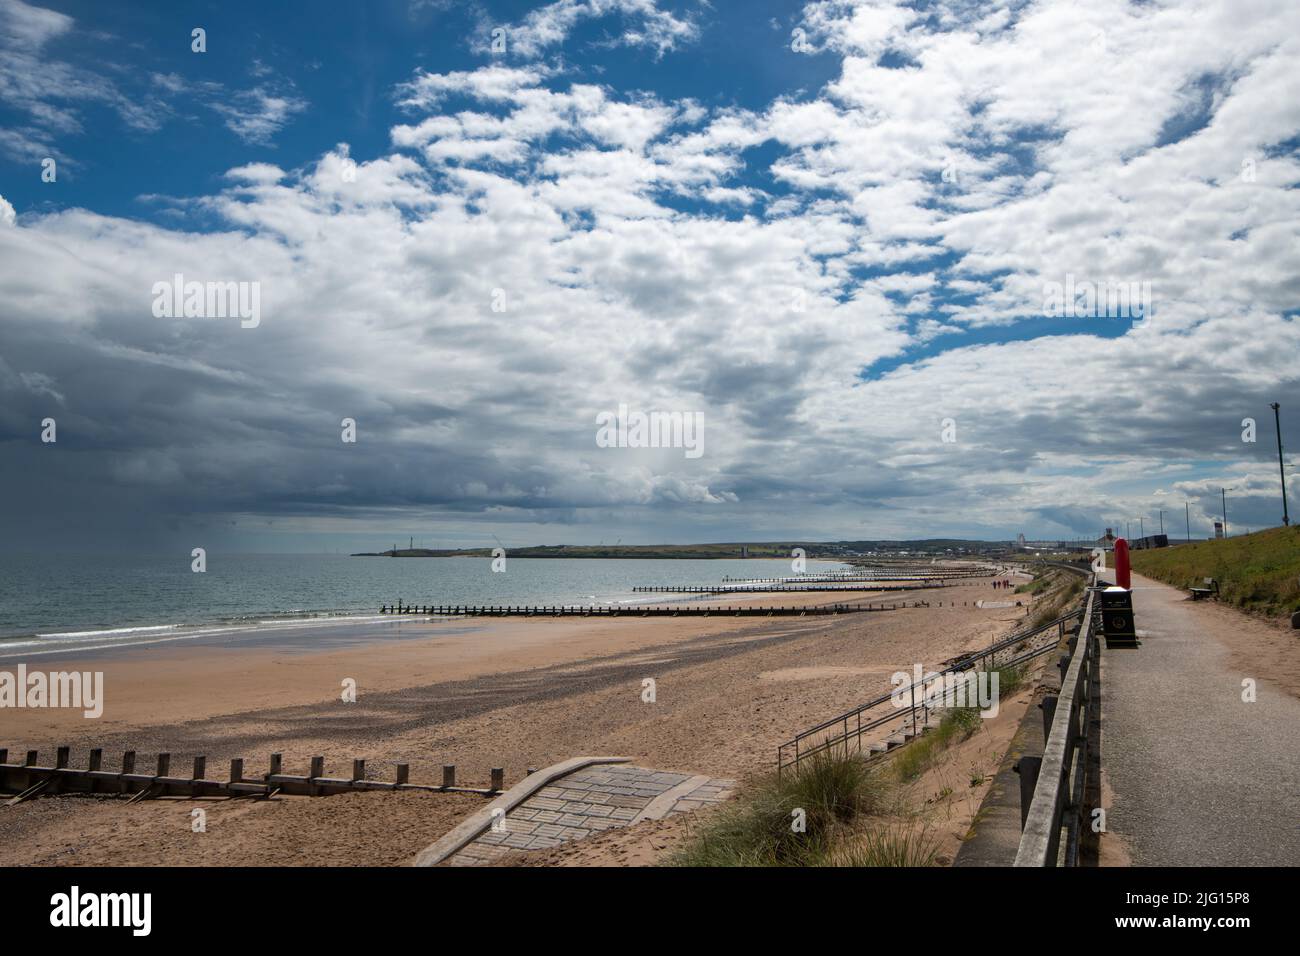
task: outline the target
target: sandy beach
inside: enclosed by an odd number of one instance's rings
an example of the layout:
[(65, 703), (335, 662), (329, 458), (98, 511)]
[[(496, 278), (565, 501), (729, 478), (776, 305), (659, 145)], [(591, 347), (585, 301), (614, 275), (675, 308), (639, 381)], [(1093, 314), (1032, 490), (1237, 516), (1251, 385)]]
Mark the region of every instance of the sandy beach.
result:
[[(361, 633), (342, 648), (316, 649), (301, 634), (281, 645), (185, 646), (121, 651), (83, 661), (59, 660), (50, 667), (104, 671), (104, 717), (93, 721), (67, 710), (7, 710), (0, 718), (0, 745), (17, 751), (71, 744), (73, 766), (83, 765), (90, 747), (103, 747), (107, 767), (115, 767), (123, 749), (135, 749), (146, 766), (157, 751), (169, 751), (176, 767), (203, 753), (213, 768), (242, 756), (250, 773), (262, 772), (272, 752), (283, 752), (287, 772), (304, 772), (311, 755), (325, 755), (327, 772), (340, 772), (355, 757), (365, 758), (377, 778), (389, 776), (393, 762), (409, 762), (412, 782), (437, 783), (441, 764), (456, 763), (461, 783), (486, 785), (490, 767), (505, 767), (507, 785), (536, 768), (579, 754), (619, 754), (654, 768), (738, 778), (773, 769), (776, 747), (800, 729), (890, 689), (889, 675), (918, 663), (930, 667), (984, 645), (1024, 618), (1027, 608), (976, 608), (973, 602), (1009, 597), (981, 582), (896, 596), (933, 606), (830, 617), (402, 620), (400, 641)], [(292, 849), (286, 862), (341, 865), (402, 862), (482, 802), (465, 794), (377, 793), (265, 801), (161, 799), (126, 805), (120, 800), (70, 796), (32, 800), (0, 814), (0, 864), (269, 864), (268, 846)], [(871, 599), (855, 595), (783, 594), (772, 603), (789, 604)], [(207, 833), (190, 833), (190, 810), (201, 804), (208, 810)], [(340, 699), (345, 678), (357, 682), (357, 702)], [(646, 679), (656, 682), (653, 704), (641, 698)], [(763, 599), (748, 594), (730, 604)]]

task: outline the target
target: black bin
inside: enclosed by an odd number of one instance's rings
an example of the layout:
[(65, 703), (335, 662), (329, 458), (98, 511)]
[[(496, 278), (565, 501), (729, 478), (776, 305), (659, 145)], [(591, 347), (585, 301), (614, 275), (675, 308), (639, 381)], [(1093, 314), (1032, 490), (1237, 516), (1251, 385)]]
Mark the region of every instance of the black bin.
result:
[(1107, 647), (1137, 647), (1138, 643), (1133, 615), (1132, 594), (1130, 590), (1112, 586), (1100, 592), (1102, 623), (1102, 630)]

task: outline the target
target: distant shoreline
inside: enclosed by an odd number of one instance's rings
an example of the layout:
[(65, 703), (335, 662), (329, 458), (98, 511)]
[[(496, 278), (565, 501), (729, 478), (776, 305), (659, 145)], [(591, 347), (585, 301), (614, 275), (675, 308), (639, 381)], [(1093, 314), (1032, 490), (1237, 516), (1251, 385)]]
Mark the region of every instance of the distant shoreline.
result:
[[(593, 546), (566, 545), (521, 547), (516, 549), (503, 549), (509, 558), (695, 559), (762, 559), (791, 560), (796, 549), (801, 549), (807, 559), (839, 561), (862, 558), (911, 559), (938, 557), (960, 559), (1006, 550), (1009, 542), (983, 542), (949, 539), (926, 539), (909, 541), (802, 542), (717, 543), (692, 545), (665, 544), (661, 545)], [(496, 548), (449, 549), (407, 548), (355, 553), (349, 556), (424, 558), (429, 557), (463, 557), (492, 558)]]
[[(737, 551), (644, 550), (531, 547), (508, 551), (509, 558), (654, 559), (743, 559), (788, 560), (792, 557), (789, 551), (768, 551), (743, 554)], [(491, 549), (456, 550), (400, 549), (395, 551), (354, 553), (349, 556), (416, 558), (463, 557), (490, 558), (494, 556)], [(805, 556), (809, 559), (822, 560), (841, 560), (841, 555), (823, 555), (808, 551)]]

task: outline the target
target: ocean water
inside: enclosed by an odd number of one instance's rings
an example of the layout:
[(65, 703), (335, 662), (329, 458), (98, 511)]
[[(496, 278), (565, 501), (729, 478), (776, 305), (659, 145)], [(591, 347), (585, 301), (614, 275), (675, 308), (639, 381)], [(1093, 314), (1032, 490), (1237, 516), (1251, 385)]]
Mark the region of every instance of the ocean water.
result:
[[(595, 605), (685, 599), (689, 596), (634, 594), (634, 586), (715, 584), (727, 577), (772, 577), (790, 574), (789, 560), (595, 559), (508, 559), (505, 573), (492, 573), (489, 558), (394, 558), (333, 555), (208, 555), (206, 572), (193, 573), (188, 553), (169, 556), (0, 556), (0, 653), (17, 653), (69, 646), (139, 645), (251, 628), (344, 623), (375, 618), (381, 605), (404, 604)], [(839, 563), (808, 561), (808, 571), (845, 567)]]

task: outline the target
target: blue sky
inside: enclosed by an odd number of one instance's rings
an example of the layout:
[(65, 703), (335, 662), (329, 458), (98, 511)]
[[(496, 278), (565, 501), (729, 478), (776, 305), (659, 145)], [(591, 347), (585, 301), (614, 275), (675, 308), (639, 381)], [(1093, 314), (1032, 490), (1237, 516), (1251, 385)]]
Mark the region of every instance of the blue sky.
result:
[[(176, 547), (199, 538), (219, 549), (291, 550), (369, 546), (409, 534), (448, 545), (561, 542), (1091, 534), (1123, 517), (1191, 507), (1198, 533), (1218, 514), (1218, 487), (1234, 488), (1241, 527), (1278, 523), (1280, 509), (1271, 401), (1283, 402), (1287, 447), (1300, 443), (1298, 216), (1300, 112), (1297, 13), (1283, 2), (1160, 4), (1037, 2), (658, 3), (652, 0), (461, 3), (397, 0), (366, 5), (0, 2), (0, 507), (10, 548)], [(596, 415), (620, 406), (703, 417), (707, 451), (601, 448), (594, 440)], [(151, 290), (180, 272), (188, 281), (256, 285), (262, 306), (257, 323), (158, 316)], [(344, 418), (357, 421), (358, 442), (339, 441)], [(44, 419), (58, 421), (57, 443), (39, 440)], [(191, 52), (193, 28), (206, 30), (206, 53)], [(41, 181), (44, 159), (56, 160), (57, 181)]]
[[(318, 2), (277, 3), (273, 17), (262, 2), (174, 3), (146, 1), (134, 4), (50, 3), (43, 6), (76, 19), (78, 26), (48, 43), (48, 53), (74, 63), (114, 65), (107, 72), (123, 95), (148, 110), (158, 129), (135, 129), (108, 103), (91, 103), (83, 110), (82, 129), (57, 141), (72, 161), (57, 197), (42, 189), (39, 177), (12, 176), (5, 197), (25, 210), (82, 205), (106, 214), (158, 219), (157, 211), (139, 198), (155, 194), (189, 196), (213, 189), (228, 169), (255, 160), (291, 167), (309, 162), (342, 141), (358, 156), (376, 156), (388, 149), (390, 127), (409, 118), (394, 104), (393, 90), (418, 68), (436, 72), (473, 70), (486, 60), (473, 44), (486, 23), (516, 23), (537, 5), (523, 2), (421, 4), (397, 0), (324, 8)], [(838, 72), (838, 59), (825, 53), (782, 62), (780, 70), (755, 51), (773, 45), (774, 21), (784, 25), (783, 37), (797, 19), (790, 4), (768, 2), (704, 9), (692, 4), (662, 4), (665, 9), (692, 9), (711, 38), (706, 57), (643, 48), (607, 47), (622, 18), (595, 18), (577, 25), (563, 45), (573, 68), (567, 75), (629, 91), (648, 90), (666, 99), (694, 97), (711, 106), (755, 108), (799, 88), (818, 89)], [(221, 92), (210, 100), (224, 103), (239, 93), (261, 89), (302, 103), (265, 139), (242, 137), (194, 91), (171, 95), (156, 77), (175, 77), (189, 85), (220, 84)], [(0, 105), (0, 125), (18, 127), (27, 121), (24, 110), (5, 102)], [(198, 26), (208, 31), (207, 53), (191, 52), (191, 31)], [(745, 179), (772, 185), (764, 167), (756, 165)]]

